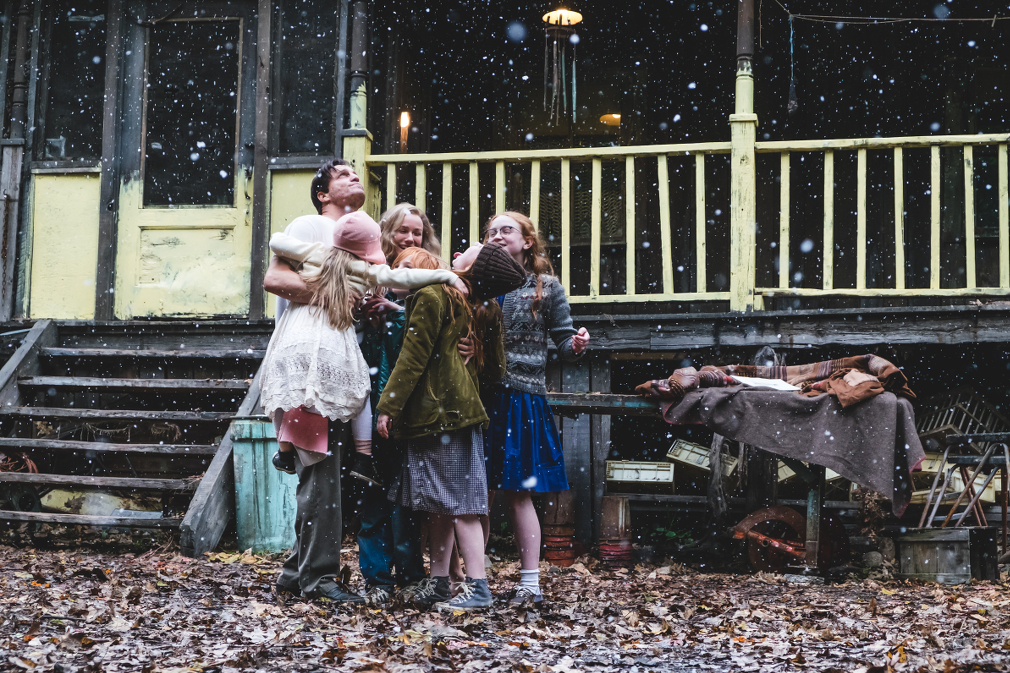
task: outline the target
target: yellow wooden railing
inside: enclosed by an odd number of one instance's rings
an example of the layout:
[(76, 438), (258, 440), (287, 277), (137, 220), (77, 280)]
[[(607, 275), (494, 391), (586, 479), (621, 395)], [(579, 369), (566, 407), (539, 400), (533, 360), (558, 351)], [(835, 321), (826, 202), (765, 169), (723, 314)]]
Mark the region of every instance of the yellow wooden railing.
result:
[[(867, 296), (943, 296), (1010, 295), (1010, 251), (1007, 156), (1008, 134), (939, 136), (806, 141), (755, 142), (755, 153), (780, 153), (780, 204), (790, 204), (790, 158), (793, 153), (823, 152), (823, 247), (821, 288), (790, 288), (789, 278), (790, 260), (790, 208), (780, 208), (778, 286), (773, 288), (756, 288), (755, 293), (764, 296), (787, 295), (797, 296), (840, 295)], [(893, 155), (894, 233), (894, 288), (867, 288), (867, 154), (872, 151), (891, 151)], [(928, 245), (930, 254), (929, 288), (906, 288), (905, 283), (905, 175), (903, 149), (928, 147), (930, 151), (930, 236)], [(965, 261), (965, 288), (941, 288), (941, 202), (942, 180), (941, 147), (962, 148), (964, 187), (963, 186)], [(998, 158), (998, 176), (997, 183), (999, 247), (999, 287), (979, 287), (976, 275), (976, 234), (974, 149), (980, 146), (995, 146)], [(855, 152), (857, 157), (856, 178), (856, 271), (854, 288), (836, 288), (834, 269), (835, 221), (834, 215), (835, 152)]]
[[(504, 211), (506, 202), (506, 167), (530, 164), (530, 219), (539, 227), (542, 164), (560, 163), (561, 183), (561, 280), (566, 289), (571, 289), (572, 213), (572, 162), (591, 162), (591, 202), (589, 294), (569, 296), (572, 302), (616, 302), (729, 300), (729, 292), (709, 291), (706, 285), (706, 184), (705, 159), (707, 155), (730, 154), (730, 142), (712, 143), (527, 151), (512, 151), (411, 155), (370, 155), (367, 165), (385, 185), (387, 207), (397, 202), (397, 166), (411, 165), (415, 167), (415, 205), (425, 211), (428, 191), (428, 166), (441, 166), (441, 192), (440, 235), (446, 260), (453, 249), (452, 212), (453, 196), (452, 165), (466, 164), (469, 175), (468, 205), (470, 241), (480, 240), (481, 230), (478, 178), (480, 163), (493, 163), (495, 167), (494, 212)], [(672, 156), (693, 156), (695, 165), (695, 193), (696, 287), (694, 292), (675, 292), (670, 207), (668, 160)], [(623, 163), (625, 189), (624, 193), (627, 291), (623, 294), (600, 294), (600, 281), (602, 192), (601, 183), (604, 161)], [(659, 293), (639, 293), (636, 287), (636, 162), (654, 161), (656, 165), (662, 271)]]
[[(732, 309), (763, 308), (762, 296), (898, 296), (1010, 295), (1010, 235), (1008, 225), (1007, 135), (989, 135), (757, 142), (739, 155), (780, 154), (780, 205), (778, 241), (778, 284), (774, 287), (756, 287), (753, 257), (756, 214), (744, 212), (730, 223), (732, 291), (709, 291), (706, 279), (706, 189), (711, 186), (706, 170), (706, 156), (731, 154), (731, 142), (532, 151), (512, 151), (411, 155), (370, 155), (364, 159), (373, 177), (370, 208), (378, 214), (379, 183), (384, 182), (386, 206), (397, 202), (397, 168), (414, 165), (415, 204), (426, 210), (429, 166), (441, 167), (441, 213), (431, 213), (438, 224), (446, 257), (453, 251), (453, 165), (466, 165), (469, 175), (467, 200), (469, 219), (468, 240), (478, 240), (481, 235), (479, 165), (495, 165), (494, 211), (505, 210), (507, 166), (530, 165), (529, 202), (531, 217), (536, 225), (540, 212), (541, 166), (552, 162), (561, 164), (561, 277), (566, 288), (571, 289), (573, 227), (572, 216), (572, 162), (592, 163), (589, 294), (570, 296), (573, 303), (730, 300)], [(823, 229), (822, 288), (790, 287), (790, 246), (791, 158), (794, 153), (823, 153)], [(894, 288), (867, 287), (867, 154), (878, 151), (892, 152), (894, 168)], [(930, 189), (929, 288), (905, 288), (905, 181), (903, 155), (905, 148), (930, 148)], [(999, 287), (978, 287), (975, 266), (974, 150), (979, 146), (995, 146), (998, 156)], [(941, 147), (963, 148), (966, 267), (964, 288), (941, 288)], [(694, 157), (695, 291), (675, 292), (668, 158), (686, 156)], [(600, 290), (602, 178), (604, 162), (623, 163), (624, 179), (626, 293), (604, 295)], [(648, 293), (636, 288), (636, 166), (655, 161), (662, 271), (657, 293)], [(856, 152), (856, 255), (855, 288), (836, 287), (834, 263), (835, 235), (835, 153)], [(756, 204), (753, 180), (729, 179), (736, 204)], [(731, 162), (731, 170), (743, 171)]]

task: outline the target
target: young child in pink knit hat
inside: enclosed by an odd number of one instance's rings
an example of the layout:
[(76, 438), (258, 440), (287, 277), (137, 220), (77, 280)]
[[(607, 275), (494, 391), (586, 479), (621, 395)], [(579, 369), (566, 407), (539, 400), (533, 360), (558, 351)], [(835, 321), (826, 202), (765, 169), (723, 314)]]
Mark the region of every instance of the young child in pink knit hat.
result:
[(351, 423), (357, 452), (371, 456), (370, 373), (359, 348), (354, 327), (354, 315), (365, 295), (379, 286), (412, 290), (432, 284), (445, 283), (465, 288), (456, 275), (449, 270), (393, 269), (386, 265), (381, 249), (379, 225), (366, 214), (359, 211), (342, 216), (335, 226), (333, 244), (308, 243), (281, 233), (272, 235), (270, 249), (299, 272), (314, 295), (310, 304), (291, 304), (279, 320), (266, 352), (260, 373), (261, 403), (271, 418), (283, 416), (276, 433), (280, 449), (272, 460), (277, 469), (294, 474), (294, 449), (304, 464), (314, 464), (328, 455), (328, 419)]

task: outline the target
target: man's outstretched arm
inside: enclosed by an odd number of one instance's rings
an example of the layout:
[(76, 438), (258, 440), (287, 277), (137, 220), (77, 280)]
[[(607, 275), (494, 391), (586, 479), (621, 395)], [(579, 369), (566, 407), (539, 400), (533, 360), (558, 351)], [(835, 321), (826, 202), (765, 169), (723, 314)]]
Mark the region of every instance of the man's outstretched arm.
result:
[(276, 256), (273, 255), (265, 275), (263, 286), (266, 291), (294, 303), (305, 304), (310, 303), (313, 294), (307, 288), (302, 277), (287, 264)]

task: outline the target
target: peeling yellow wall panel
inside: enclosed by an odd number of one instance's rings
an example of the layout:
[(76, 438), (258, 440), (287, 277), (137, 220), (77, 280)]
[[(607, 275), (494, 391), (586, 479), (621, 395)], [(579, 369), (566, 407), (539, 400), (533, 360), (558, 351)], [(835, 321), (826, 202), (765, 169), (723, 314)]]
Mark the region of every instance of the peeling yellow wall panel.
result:
[[(303, 215), (315, 214), (315, 209), (311, 201), (310, 190), (312, 180), (315, 174), (313, 170), (299, 170), (297, 171), (275, 171), (271, 172), (270, 223), (270, 233), (281, 232), (296, 218)], [(275, 317), (276, 298), (268, 294), (266, 304), (266, 317)], [(267, 255), (269, 260), (271, 254), (268, 248)]]
[(32, 261), (29, 312), (30, 318), (93, 319), (95, 308), (95, 285), (98, 245), (100, 173), (63, 175), (34, 175)]
[(249, 310), (250, 256), (251, 244), (251, 181), (240, 175), (236, 181), (237, 207), (142, 207), (142, 183), (137, 176), (121, 185), (116, 272), (116, 316), (121, 319), (140, 317), (245, 316)]

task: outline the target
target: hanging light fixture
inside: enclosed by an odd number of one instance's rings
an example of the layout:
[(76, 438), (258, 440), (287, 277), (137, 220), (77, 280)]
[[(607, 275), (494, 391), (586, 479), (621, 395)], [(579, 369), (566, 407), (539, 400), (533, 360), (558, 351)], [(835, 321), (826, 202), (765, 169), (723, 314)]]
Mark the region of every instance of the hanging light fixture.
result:
[[(577, 91), (576, 78), (576, 46), (579, 40), (574, 28), (583, 18), (581, 13), (562, 8), (548, 12), (541, 17), (546, 25), (545, 47), (544, 102), (544, 110), (549, 112), (549, 122), (556, 125), (568, 114), (567, 75), (567, 62), (570, 61), (571, 75), (571, 123), (575, 124)], [(548, 106), (547, 87), (551, 86), (551, 96)], [(568, 55), (568, 44), (572, 45), (570, 59)]]
[(610, 126), (620, 126), (621, 122), (621, 113), (608, 113), (600, 116), (600, 122), (605, 125)]

